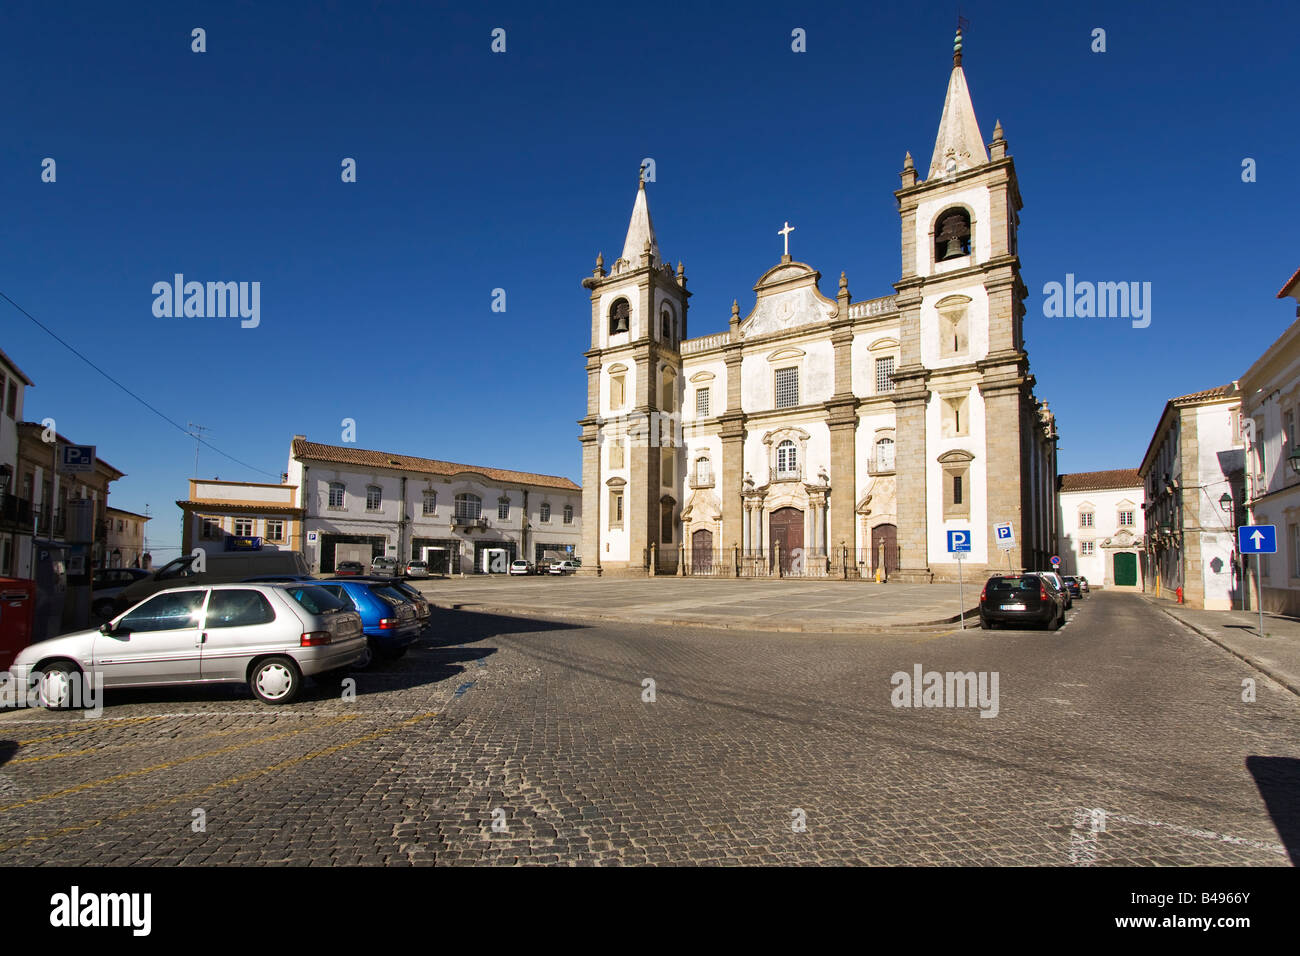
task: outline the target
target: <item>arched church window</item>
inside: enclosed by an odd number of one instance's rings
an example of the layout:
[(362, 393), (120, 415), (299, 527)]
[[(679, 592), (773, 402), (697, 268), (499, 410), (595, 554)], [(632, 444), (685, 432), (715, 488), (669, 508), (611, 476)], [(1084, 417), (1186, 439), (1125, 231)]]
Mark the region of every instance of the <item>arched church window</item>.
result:
[(875, 445), (875, 468), (877, 472), (889, 472), (895, 470), (895, 442), (891, 439), (886, 437), (878, 440)]
[(935, 238), (935, 262), (958, 258), (970, 254), (972, 233), (969, 213), (964, 209), (955, 207), (942, 212), (936, 221)]
[(779, 476), (798, 476), (798, 450), (794, 441), (787, 439), (779, 444), (776, 451), (776, 468)]
[(661, 314), (661, 338), (666, 342), (670, 343), (675, 339), (674, 328), (673, 314), (671, 309), (665, 306)]
[(627, 299), (619, 297), (611, 306), (609, 314), (609, 334), (626, 333), (630, 328), (630, 305)]

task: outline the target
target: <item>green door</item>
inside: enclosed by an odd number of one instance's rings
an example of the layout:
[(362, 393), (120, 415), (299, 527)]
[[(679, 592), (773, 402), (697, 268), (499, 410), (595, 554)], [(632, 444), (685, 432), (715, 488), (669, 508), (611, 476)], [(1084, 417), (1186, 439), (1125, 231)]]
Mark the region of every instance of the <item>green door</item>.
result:
[(1116, 586), (1137, 586), (1137, 557), (1135, 553), (1119, 552), (1114, 555), (1114, 577)]

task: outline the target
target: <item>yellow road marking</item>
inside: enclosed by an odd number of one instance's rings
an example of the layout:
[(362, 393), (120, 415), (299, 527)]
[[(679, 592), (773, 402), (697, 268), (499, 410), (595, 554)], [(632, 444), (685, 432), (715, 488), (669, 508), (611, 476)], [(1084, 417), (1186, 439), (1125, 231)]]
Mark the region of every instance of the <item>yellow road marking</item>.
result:
[[(249, 741), (210, 751), (125, 772), (97, 780), (83, 783), (69, 788), (0, 807), (0, 813), (31, 806), (49, 800), (82, 792), (112, 783), (163, 770), (169, 769), (199, 760), (222, 755), (251, 746), (293, 736), (316, 728), (306, 727)], [(325, 722), (322, 726), (330, 726), (341, 722), (353, 720), (360, 715), (347, 715)]]
[(242, 727), (186, 737), (162, 737), (146, 741), (136, 741), (132, 743), (102, 747), (94, 747), (75, 751), (25, 757), (9, 761), (6, 766), (93, 754), (108, 753), (127, 749), (136, 750), (144, 747), (155, 746), (170, 743), (186, 743), (243, 733), (254, 733), (260, 729), (255, 727)]
[(68, 834), (101, 826), (176, 803), (195, 800), (210, 792), (232, 786), (318, 758), (331, 755), (376, 739), (423, 720), (435, 716), (437, 712), (427, 712), (350, 740), (225, 779), (194, 791), (123, 811), (108, 817), (67, 826), (43, 835), (30, 837), (11, 843), (0, 843), (0, 852), (46, 840), (59, 838)]
[[(14, 742), (21, 746), (60, 739), (101, 729), (103, 725), (97, 726), (87, 726), (81, 729), (73, 730), (61, 733), (32, 738), (22, 739)], [(163, 718), (155, 716), (145, 716), (147, 717), (129, 718), (122, 722), (135, 723), (155, 721)]]

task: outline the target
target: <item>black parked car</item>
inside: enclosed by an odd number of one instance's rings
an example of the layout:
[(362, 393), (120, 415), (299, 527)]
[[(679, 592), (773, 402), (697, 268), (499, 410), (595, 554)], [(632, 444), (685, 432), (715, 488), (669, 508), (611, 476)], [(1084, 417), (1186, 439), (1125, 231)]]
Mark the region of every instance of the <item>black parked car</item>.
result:
[(1083, 594), (1082, 586), (1080, 580), (1074, 576), (1065, 576), (1063, 580), (1072, 598), (1082, 598)]
[(1026, 626), (1035, 625), (1045, 628), (1059, 628), (1065, 621), (1065, 597), (1050, 578), (1033, 573), (989, 577), (980, 595), (980, 617), (982, 629), (991, 629), (999, 625)]

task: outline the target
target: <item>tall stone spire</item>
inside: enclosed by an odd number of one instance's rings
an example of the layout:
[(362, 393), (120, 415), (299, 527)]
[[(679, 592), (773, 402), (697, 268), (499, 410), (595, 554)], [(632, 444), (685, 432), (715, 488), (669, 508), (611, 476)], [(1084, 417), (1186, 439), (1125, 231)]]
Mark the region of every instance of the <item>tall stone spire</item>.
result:
[(988, 156), (978, 124), (962, 67), (962, 37), (959, 29), (954, 42), (954, 62), (927, 180), (953, 172), (959, 172), (987, 162)]
[(638, 190), (621, 258), (625, 259), (634, 266), (639, 264), (640, 258), (648, 242), (651, 256), (651, 265), (658, 265), (660, 261), (660, 254), (648, 206), (644, 180), (645, 169), (643, 165), (640, 173)]

